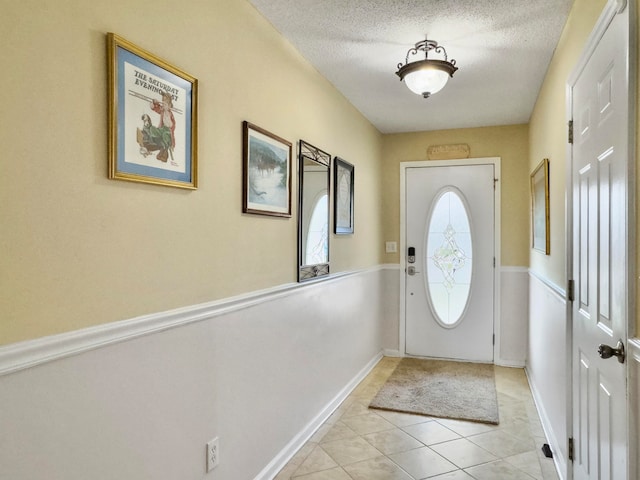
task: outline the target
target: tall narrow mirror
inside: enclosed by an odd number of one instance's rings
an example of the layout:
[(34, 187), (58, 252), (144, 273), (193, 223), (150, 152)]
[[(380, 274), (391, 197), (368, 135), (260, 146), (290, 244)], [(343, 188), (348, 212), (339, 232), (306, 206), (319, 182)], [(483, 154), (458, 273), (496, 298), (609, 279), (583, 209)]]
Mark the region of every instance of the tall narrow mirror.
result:
[(329, 274), (329, 196), (331, 155), (305, 142), (300, 139), (299, 146), (299, 194), (298, 217), (298, 281), (305, 281)]

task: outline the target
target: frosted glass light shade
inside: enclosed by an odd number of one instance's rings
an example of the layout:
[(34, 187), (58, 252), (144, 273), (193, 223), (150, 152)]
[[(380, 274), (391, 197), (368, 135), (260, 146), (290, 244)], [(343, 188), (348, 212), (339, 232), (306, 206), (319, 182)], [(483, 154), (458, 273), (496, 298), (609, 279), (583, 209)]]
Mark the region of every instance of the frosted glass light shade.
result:
[(447, 84), (449, 78), (458, 70), (453, 63), (441, 60), (426, 59), (399, 66), (399, 70), (396, 73), (405, 83), (411, 91), (426, 98), (439, 91)]
[(405, 83), (410, 90), (418, 95), (429, 96), (438, 92), (446, 85), (450, 76), (447, 72), (428, 66), (425, 67), (407, 74), (404, 79)]

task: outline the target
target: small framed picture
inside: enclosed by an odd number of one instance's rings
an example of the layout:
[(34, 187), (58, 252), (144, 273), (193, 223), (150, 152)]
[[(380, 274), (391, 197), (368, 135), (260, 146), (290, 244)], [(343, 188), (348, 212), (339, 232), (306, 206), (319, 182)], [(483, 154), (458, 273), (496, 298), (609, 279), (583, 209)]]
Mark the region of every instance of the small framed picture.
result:
[(550, 254), (550, 227), (549, 194), (549, 159), (544, 159), (536, 168), (531, 175), (532, 226), (532, 248), (548, 255)]
[(243, 213), (285, 217), (291, 217), (291, 165), (292, 143), (244, 120), (243, 125)]
[(334, 234), (354, 234), (354, 166), (338, 157), (335, 157), (334, 162)]
[(109, 178), (191, 189), (197, 188), (197, 98), (198, 82), (195, 78), (113, 33), (108, 33), (107, 38), (108, 43), (109, 143)]

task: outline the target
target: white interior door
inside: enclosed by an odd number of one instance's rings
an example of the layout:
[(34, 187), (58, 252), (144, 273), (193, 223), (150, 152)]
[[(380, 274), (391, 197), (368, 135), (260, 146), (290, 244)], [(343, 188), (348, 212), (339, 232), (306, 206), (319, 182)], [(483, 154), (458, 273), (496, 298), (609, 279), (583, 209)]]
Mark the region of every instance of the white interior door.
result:
[(574, 452), (573, 475), (576, 480), (615, 480), (627, 478), (627, 439), (626, 368), (622, 355), (605, 358), (609, 352), (599, 355), (599, 345), (626, 345), (628, 320), (627, 303), (627, 252), (629, 211), (628, 206), (628, 88), (627, 84), (628, 8), (625, 13), (614, 15), (604, 33), (572, 83), (572, 115), (574, 123), (573, 163), (572, 168), (573, 239), (572, 276), (575, 282), (575, 299), (572, 306), (573, 336), (572, 354), (573, 424)]
[(495, 237), (494, 164), (472, 164), (471, 165), (410, 167), (406, 169), (405, 186), (406, 267), (405, 272), (405, 353), (409, 355), (486, 362), (493, 362), (494, 316), (494, 287)]

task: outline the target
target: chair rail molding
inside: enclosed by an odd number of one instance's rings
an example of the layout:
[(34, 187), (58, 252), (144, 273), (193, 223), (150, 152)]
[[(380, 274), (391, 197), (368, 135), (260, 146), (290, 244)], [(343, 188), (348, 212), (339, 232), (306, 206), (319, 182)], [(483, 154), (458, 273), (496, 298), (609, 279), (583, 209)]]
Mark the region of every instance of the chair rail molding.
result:
[(306, 289), (312, 289), (358, 275), (363, 275), (389, 269), (394, 269), (394, 265), (379, 265), (357, 270), (336, 273), (317, 281), (312, 281), (301, 284), (296, 283), (286, 284), (233, 297), (128, 319), (36, 339), (0, 346), (0, 376), (92, 350), (193, 323), (212, 319), (216, 317), (296, 294)]

